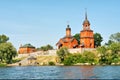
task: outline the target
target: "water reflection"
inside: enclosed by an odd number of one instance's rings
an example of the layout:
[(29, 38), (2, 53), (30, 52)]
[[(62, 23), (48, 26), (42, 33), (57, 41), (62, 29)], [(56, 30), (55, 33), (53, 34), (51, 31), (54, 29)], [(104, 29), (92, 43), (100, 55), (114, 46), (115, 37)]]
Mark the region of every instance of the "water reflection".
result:
[(25, 67), (0, 67), (0, 79), (120, 79), (120, 66), (27, 66)]
[(92, 78), (92, 76), (95, 76), (94, 71), (94, 66), (80, 66), (81, 75), (83, 79)]

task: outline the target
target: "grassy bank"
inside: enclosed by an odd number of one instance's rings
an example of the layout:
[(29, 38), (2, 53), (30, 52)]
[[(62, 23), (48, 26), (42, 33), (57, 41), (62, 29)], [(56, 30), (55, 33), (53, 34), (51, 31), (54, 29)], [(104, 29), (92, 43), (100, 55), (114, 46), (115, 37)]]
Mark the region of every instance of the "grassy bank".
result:
[(0, 67), (6, 67), (8, 65), (5, 63), (0, 63)]

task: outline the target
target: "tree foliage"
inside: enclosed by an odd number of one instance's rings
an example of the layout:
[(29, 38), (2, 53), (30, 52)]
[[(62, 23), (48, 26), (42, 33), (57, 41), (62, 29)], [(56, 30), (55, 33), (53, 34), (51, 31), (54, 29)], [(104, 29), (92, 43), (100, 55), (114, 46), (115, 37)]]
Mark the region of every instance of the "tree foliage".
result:
[(83, 59), (83, 63), (91, 63), (89, 64), (97, 63), (97, 55), (95, 55), (95, 53), (88, 51), (84, 51), (84, 53), (82, 55)]
[(16, 50), (12, 44), (13, 43), (7, 42), (9, 39), (10, 38), (5, 35), (0, 35), (0, 62), (3, 63), (12, 63), (13, 58), (17, 55), (17, 51)]
[(100, 33), (95, 33), (94, 36), (94, 43), (95, 47), (101, 46), (101, 41), (102, 43), (103, 39)]
[(120, 42), (120, 32), (118, 32), (114, 34), (111, 34), (110, 39), (112, 41), (116, 42)]
[(57, 49), (57, 54), (59, 57), (60, 58), (60, 62), (63, 62), (65, 58), (69, 53), (68, 49), (65, 47), (61, 47), (58, 51)]
[(82, 53), (69, 54), (66, 58), (65, 57), (63, 62), (65, 66), (66, 65), (73, 65), (79, 63), (84, 63), (97, 64), (98, 63), (98, 59), (97, 61), (98, 57), (95, 53), (88, 51), (86, 51)]
[(9, 40), (9, 36), (8, 38), (7, 36), (3, 34), (4, 35), (0, 35), (0, 43), (4, 43), (8, 41)]
[(120, 62), (120, 43), (113, 43), (108, 46), (100, 46), (96, 49), (97, 51), (97, 52), (83, 51), (85, 52), (81, 53), (67, 54), (69, 53), (66, 48), (61, 48), (61, 49), (57, 51), (57, 53), (61, 61), (64, 65), (73, 65), (78, 63), (82, 63), (97, 64), (106, 65), (110, 65), (114, 63), (115, 64), (119, 64)]
[(120, 51), (120, 43), (113, 43), (108, 46), (107, 47), (105, 46), (98, 47), (97, 50), (100, 55), (99, 63), (102, 64), (108, 64), (115, 63), (115, 64), (120, 62), (120, 53), (119, 55)]
[(12, 59), (17, 55), (17, 52), (13, 45), (9, 42), (5, 42), (7, 43), (1, 43), (0, 46), (0, 58), (1, 62), (10, 63), (12, 63)]
[(77, 41), (79, 45), (80, 43), (80, 34), (78, 33), (73, 36)]
[(52, 46), (48, 44), (49, 45), (43, 46), (42, 45), (39, 49), (38, 47), (37, 50), (48, 51), (48, 50), (52, 50), (54, 48)]
[(105, 45), (109, 45), (115, 42), (111, 40), (108, 40), (108, 43), (105, 43)]
[[(103, 39), (100, 33), (95, 33), (94, 36), (94, 43), (96, 47), (101, 46), (101, 41), (102, 43)], [(73, 36), (78, 42), (79, 45), (80, 43), (80, 34), (78, 33)]]
[(99, 63), (101, 64), (110, 64), (110, 62), (108, 63), (108, 56), (109, 52), (108, 54), (107, 49), (105, 46), (100, 46), (102, 47), (98, 47), (97, 50), (100, 56)]

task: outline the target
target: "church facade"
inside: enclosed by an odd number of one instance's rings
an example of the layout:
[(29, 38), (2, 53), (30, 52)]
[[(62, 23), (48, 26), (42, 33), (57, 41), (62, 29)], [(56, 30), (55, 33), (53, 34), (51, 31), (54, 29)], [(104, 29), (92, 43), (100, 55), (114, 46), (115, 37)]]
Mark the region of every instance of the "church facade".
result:
[(78, 47), (78, 43), (76, 39), (71, 35), (71, 27), (70, 29), (69, 25), (67, 25), (66, 32), (66, 36), (62, 38), (57, 42), (56, 46), (58, 46), (58, 49), (62, 47), (73, 48), (74, 48)]
[(67, 25), (66, 32), (66, 36), (62, 38), (58, 41), (56, 45), (58, 49), (62, 47), (66, 47), (70, 49), (71, 48), (94, 48), (94, 35), (93, 30), (90, 29), (90, 23), (88, 19), (87, 18), (87, 13), (85, 13), (85, 20), (83, 22), (83, 30), (80, 31), (80, 45), (78, 45), (78, 43), (76, 39), (71, 35), (71, 27), (70, 29), (69, 25)]

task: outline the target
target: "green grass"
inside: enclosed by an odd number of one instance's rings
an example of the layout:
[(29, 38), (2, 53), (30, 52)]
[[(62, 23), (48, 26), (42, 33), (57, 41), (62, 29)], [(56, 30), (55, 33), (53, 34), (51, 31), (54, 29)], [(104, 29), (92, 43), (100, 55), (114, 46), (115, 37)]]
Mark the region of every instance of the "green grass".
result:
[(6, 67), (8, 65), (4, 63), (0, 63), (0, 67)]
[(12, 62), (13, 63), (19, 62), (20, 61), (26, 58), (27, 57), (23, 57), (21, 58), (13, 59)]

